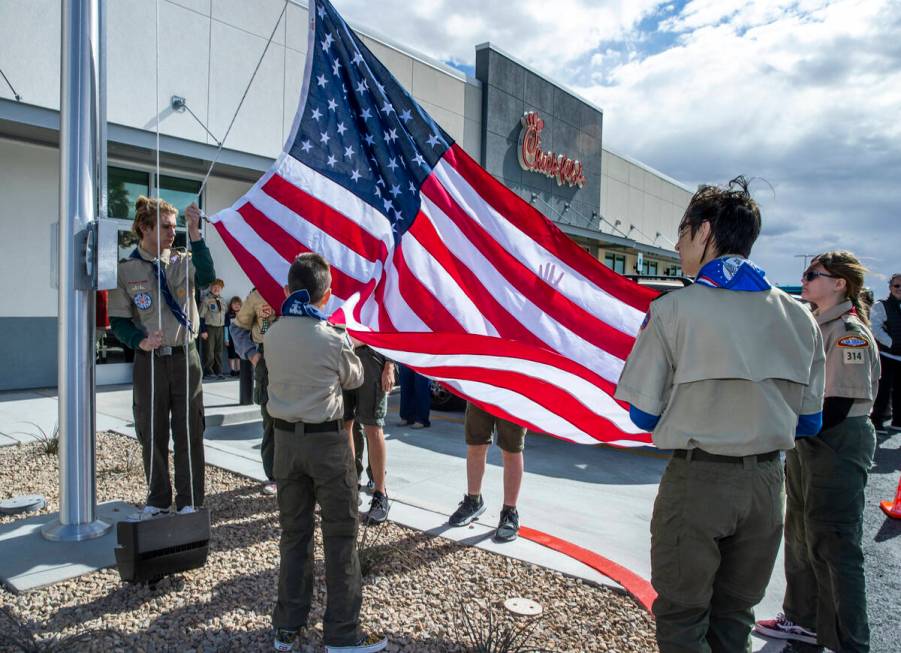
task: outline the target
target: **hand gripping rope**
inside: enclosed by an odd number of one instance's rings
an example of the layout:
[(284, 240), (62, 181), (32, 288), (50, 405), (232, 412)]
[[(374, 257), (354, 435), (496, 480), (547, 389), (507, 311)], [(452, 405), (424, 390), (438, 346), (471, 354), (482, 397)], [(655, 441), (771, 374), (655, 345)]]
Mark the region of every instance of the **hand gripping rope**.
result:
[[(226, 140), (229, 135), (279, 26), (285, 14), (289, 0), (285, 0), (279, 16), (227, 128), (224, 136), (219, 143), (216, 153), (208, 168), (197, 194), (198, 202), (202, 195), (214, 167), (220, 156)], [(189, 348), (193, 330), (183, 326), (183, 337), (185, 360), (185, 412), (189, 478), (192, 508), (196, 508), (191, 447), (190, 414), (191, 393), (190, 388), (190, 368), (188, 362)], [(155, 412), (156, 404), (155, 375), (155, 351), (151, 351), (150, 373), (151, 377), (150, 400), (150, 461), (147, 480), (148, 488), (148, 499), (154, 471)], [(191, 242), (189, 233), (186, 238), (185, 277), (183, 313), (189, 316), (192, 299), (191, 288)], [(159, 70), (159, 0), (156, 0), (155, 41), (155, 107), (159, 108)], [(156, 195), (159, 200), (160, 158), (160, 126), (159, 113), (157, 109), (155, 124), (155, 163)], [(157, 255), (155, 262), (162, 269), (160, 254), (161, 237), (160, 230), (160, 205), (157, 201), (156, 220)], [(157, 301), (157, 330), (162, 332), (162, 302)], [(157, 297), (162, 296), (161, 283), (162, 275), (157, 274)], [(206, 215), (201, 212), (201, 218), (208, 221)]]

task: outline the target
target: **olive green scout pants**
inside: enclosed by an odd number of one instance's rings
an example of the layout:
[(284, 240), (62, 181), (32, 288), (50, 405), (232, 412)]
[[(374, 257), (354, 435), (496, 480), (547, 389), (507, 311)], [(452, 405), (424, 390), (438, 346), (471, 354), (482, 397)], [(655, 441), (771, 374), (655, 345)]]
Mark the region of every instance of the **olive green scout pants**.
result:
[(298, 628), (306, 625), (311, 606), (314, 582), (314, 506), (318, 502), (321, 508), (321, 525), (324, 546), (327, 604), (323, 621), (324, 644), (336, 646), (356, 644), (360, 640), (359, 615), (362, 601), (361, 574), (356, 547), (358, 517), (357, 484), (353, 455), (346, 433), (341, 429), (329, 432), (305, 433), (303, 424), (294, 425), (293, 431), (285, 430), (286, 422), (275, 420), (275, 455), (274, 466), (281, 531), (278, 599), (273, 615), (273, 627), (278, 628)]
[[(135, 351), (133, 374), (133, 407), (136, 435), (142, 447), (144, 468), (148, 486), (147, 505), (168, 509), (172, 502), (172, 491), (168, 466), (170, 427), (173, 444), (176, 498), (177, 510), (192, 504), (190, 474), (193, 470), (193, 504), (200, 507), (204, 502), (205, 477), (203, 436), (204, 428), (204, 413), (201, 380), (202, 374), (199, 356), (196, 348), (192, 342), (188, 347), (186, 357), (184, 347), (162, 348), (153, 354), (140, 350)], [(154, 393), (151, 398), (151, 356), (153, 360)], [(153, 412), (153, 435), (151, 438), (151, 412)], [(189, 375), (186, 380), (186, 359)], [(153, 466), (151, 475), (151, 455)]]
[(661, 480), (651, 523), (652, 584), (659, 594), (652, 607), (656, 618), (657, 640), (661, 653), (735, 653), (751, 650), (749, 636), (754, 620), (753, 608), (763, 597), (772, 572), (782, 535), (783, 521), (783, 469), (779, 458), (762, 462), (751, 456), (732, 462), (711, 462), (672, 457)]
[(268, 368), (266, 363), (263, 345), (259, 344), (259, 351), (262, 355), (254, 369), (254, 385), (253, 394), (254, 402), (260, 405), (263, 432), (261, 446), (261, 456), (265, 477), (270, 481), (274, 481), (273, 462), (275, 445), (274, 440), (274, 429), (272, 419), (268, 412), (267, 406), (268, 402)]
[(223, 370), (223, 366), (222, 362), (224, 347), (224, 326), (207, 326), (207, 339), (205, 343), (205, 359), (204, 363), (205, 371), (210, 374), (222, 374)]
[(787, 508), (785, 530), (785, 569), (787, 585), (783, 608), (788, 619), (817, 633), (819, 644), (844, 653), (863, 653), (869, 651), (869, 633), (861, 536), (866, 484), (875, 449), (876, 440), (873, 426), (866, 416), (850, 418), (817, 436), (797, 439), (795, 450), (788, 452), (786, 463)]

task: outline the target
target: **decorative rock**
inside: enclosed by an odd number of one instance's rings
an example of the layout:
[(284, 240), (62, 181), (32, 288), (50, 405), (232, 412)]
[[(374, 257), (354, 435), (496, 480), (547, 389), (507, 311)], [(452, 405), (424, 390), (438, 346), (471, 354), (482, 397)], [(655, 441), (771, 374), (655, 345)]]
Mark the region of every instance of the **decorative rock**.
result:
[(33, 494), (31, 495), (20, 495), (0, 502), (0, 513), (9, 515), (26, 512), (36, 512), (42, 509), (47, 505), (43, 495)]

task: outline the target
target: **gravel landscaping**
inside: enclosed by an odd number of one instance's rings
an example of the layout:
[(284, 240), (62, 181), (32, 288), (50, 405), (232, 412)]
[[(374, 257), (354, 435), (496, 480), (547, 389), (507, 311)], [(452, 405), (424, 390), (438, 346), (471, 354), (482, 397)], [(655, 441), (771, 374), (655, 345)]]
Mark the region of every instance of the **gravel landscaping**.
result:
[[(270, 612), (275, 602), (279, 532), (274, 498), (260, 494), (258, 482), (209, 466), (207, 472), (207, 503), (213, 519), (209, 561), (204, 568), (162, 580), (155, 589), (122, 583), (113, 568), (18, 596), (0, 589), (0, 606), (33, 633), (41, 651), (58, 639), (93, 632), (87, 640), (56, 643), (61, 651), (271, 651)], [(528, 648), (522, 650), (655, 652), (652, 618), (628, 596), (535, 566), (390, 523), (367, 530), (360, 558), (368, 572), (364, 579), (363, 626), (389, 636), (389, 651), (431, 652), (475, 650), (464, 631), (463, 610), (477, 630), (484, 630), (490, 612), (494, 629), (532, 627)], [(41, 493), (47, 500), (46, 513), (58, 510), (58, 469), (56, 457), (43, 454), (40, 444), (0, 448), (0, 500), (19, 494)], [(113, 433), (100, 433), (97, 444), (97, 501), (117, 499), (139, 503), (143, 497), (144, 487), (137, 442)], [(316, 596), (303, 651), (320, 651), (324, 587), (321, 544), (317, 530)], [(545, 612), (533, 622), (512, 619), (501, 606), (504, 600), (517, 595), (538, 601)], [(0, 613), (0, 635), (15, 634), (13, 625)], [(0, 523), (14, 521), (17, 517), (1, 516)], [(20, 649), (0, 646), (0, 651)]]

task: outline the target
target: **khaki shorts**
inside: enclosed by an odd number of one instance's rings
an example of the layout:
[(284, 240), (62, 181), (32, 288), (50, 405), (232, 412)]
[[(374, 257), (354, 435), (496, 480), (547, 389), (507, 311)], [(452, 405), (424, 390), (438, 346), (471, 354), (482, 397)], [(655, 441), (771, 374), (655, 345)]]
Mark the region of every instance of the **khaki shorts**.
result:
[(381, 386), (381, 378), (385, 363), (385, 358), (366, 345), (355, 350), (363, 365), (364, 379), (362, 385), (355, 389), (343, 391), (344, 421), (355, 420), (365, 426), (384, 426), (388, 403), (388, 393), (383, 392)]
[(492, 441), (492, 434), (496, 429), (497, 435), (497, 445), (504, 451), (511, 453), (521, 453), (524, 449), (524, 441), (527, 429), (509, 421), (494, 416), (471, 403), (467, 403), (464, 427), (466, 444), (471, 445), (490, 445)]

